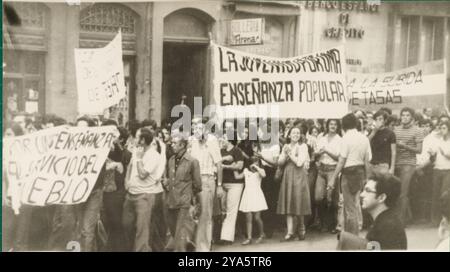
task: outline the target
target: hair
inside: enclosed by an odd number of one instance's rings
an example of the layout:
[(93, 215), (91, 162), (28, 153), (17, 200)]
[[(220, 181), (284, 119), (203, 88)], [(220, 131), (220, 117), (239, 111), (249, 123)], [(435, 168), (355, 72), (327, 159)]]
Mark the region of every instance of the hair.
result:
[(320, 133), (320, 131), (318, 127), (316, 126), (312, 126), (308, 129), (310, 130), (308, 131), (311, 136), (312, 134), (312, 132), (315, 128), (317, 131), (319, 135)]
[(409, 112), (412, 118), (415, 118), (416, 116), (414, 109), (407, 107), (403, 107), (405, 108), (402, 108), (400, 112), (400, 116), (405, 112)]
[(344, 131), (357, 128), (358, 123), (358, 119), (356, 117), (353, 113), (350, 113), (346, 115), (342, 118), (342, 127)]
[(132, 136), (132, 137), (136, 137), (137, 130), (141, 127), (141, 125), (139, 121), (135, 119), (131, 119), (133, 120), (129, 120), (126, 124), (126, 128), (127, 127), (129, 131)]
[(422, 127), (428, 124), (431, 128), (433, 131), (434, 129), (435, 128), (431, 119), (425, 119), (423, 120), (418, 124)]
[(281, 120), (279, 120), (279, 129), (280, 131), (284, 131), (286, 126), (284, 122)]
[(286, 140), (287, 144), (290, 144), (291, 142), (290, 136), (292, 131), (292, 130), (297, 129), (300, 131), (300, 136), (299, 143), (304, 143), (306, 141), (305, 138), (304, 130), (302, 130), (302, 128), (298, 126), (294, 126), (296, 127), (292, 127), (289, 131), (287, 135), (287, 139)]
[(119, 140), (123, 145), (126, 142), (129, 136), (129, 133), (127, 129), (123, 127), (118, 127), (119, 135)]
[(390, 108), (386, 107), (382, 107), (381, 106), (380, 111), (385, 111), (385, 112), (389, 114), (387, 115), (392, 115), (392, 110)]
[(441, 215), (448, 220), (450, 220), (450, 190), (445, 190), (447, 191), (444, 191), (439, 200), (440, 208)]
[(295, 121), (293, 123), (293, 127), (300, 125), (304, 122), (303, 121), (299, 119), (295, 119)]
[(113, 126), (118, 127), (118, 125), (116, 121), (112, 119), (106, 119), (106, 120), (102, 122), (102, 126)]
[(57, 117), (56, 115), (52, 114), (47, 114), (42, 117), (42, 122), (45, 124), (51, 123), (55, 126), (56, 126), (54, 122)]
[(175, 136), (174, 135), (174, 139), (178, 139), (180, 143), (185, 147), (183, 148), (187, 148), (188, 146), (188, 139), (185, 137), (184, 137), (180, 134)]
[(339, 135), (341, 135), (342, 131), (341, 133), (341, 125), (340, 120), (336, 119), (328, 119), (326, 123), (325, 132), (325, 134), (328, 134), (329, 132), (329, 126), (331, 122), (331, 121), (335, 121), (337, 125), (337, 128), (336, 133)]
[(27, 116), (25, 119), (25, 127), (29, 127), (27, 126), (32, 125), (34, 126), (34, 122), (31, 116)]
[(250, 161), (250, 165), (255, 164), (253, 163), (257, 163), (257, 164), (260, 168), (262, 165), (261, 161), (258, 157), (254, 156), (253, 156), (249, 159)]
[(422, 122), (425, 118), (424, 118), (423, 114), (419, 113), (421, 112), (416, 112), (414, 116), (414, 118), (418, 123)]
[(383, 116), (383, 118), (385, 122), (386, 123), (388, 119), (389, 115), (386, 111), (380, 109), (380, 110), (375, 113), (373, 117), (374, 121), (375, 120), (380, 116)]
[(144, 140), (145, 144), (150, 145), (153, 141), (154, 136), (151, 131), (147, 128), (141, 128), (140, 130), (139, 141)]
[(444, 126), (446, 126), (449, 131), (450, 131), (450, 121), (445, 121), (447, 122), (441, 122), (439, 125), (439, 127)]
[(398, 117), (395, 115), (390, 115), (387, 119), (385, 124), (386, 126), (390, 126), (392, 123), (396, 123), (398, 121)]
[(142, 127), (150, 127), (154, 130), (158, 129), (157, 128), (157, 124), (156, 121), (155, 121), (151, 119), (146, 119), (142, 121), (141, 126)]
[(89, 127), (93, 127), (96, 126), (96, 125), (95, 121), (91, 118), (90, 118), (87, 116), (84, 116), (80, 117), (76, 120), (76, 124), (77, 123), (81, 121), (85, 121), (88, 125)]
[(14, 134), (14, 136), (21, 136), (25, 134), (24, 131), (20, 125), (16, 122), (12, 122), (8, 128), (10, 128)]
[(361, 109), (358, 109), (353, 112), (353, 113), (356, 117), (356, 113), (361, 112), (363, 116), (363, 118), (366, 118), (366, 112), (365, 111)]
[(375, 171), (371, 174), (370, 179), (376, 182), (376, 186), (375, 188), (377, 196), (384, 194), (386, 195), (385, 205), (389, 208), (393, 208), (396, 204), (401, 192), (401, 184), (398, 178), (391, 174), (382, 172)]

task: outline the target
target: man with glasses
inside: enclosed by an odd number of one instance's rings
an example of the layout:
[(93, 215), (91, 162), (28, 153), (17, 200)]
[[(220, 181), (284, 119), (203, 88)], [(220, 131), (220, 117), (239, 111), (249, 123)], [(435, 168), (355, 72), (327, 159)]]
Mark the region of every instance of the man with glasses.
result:
[(397, 203), (398, 198), (401, 190), (401, 185), (399, 180), (394, 176), (385, 172), (374, 172), (366, 184), (361, 194), (362, 208), (370, 214), (374, 222), (367, 234), (366, 238), (371, 245), (382, 250), (407, 250), (407, 239), (404, 227), (393, 209)]

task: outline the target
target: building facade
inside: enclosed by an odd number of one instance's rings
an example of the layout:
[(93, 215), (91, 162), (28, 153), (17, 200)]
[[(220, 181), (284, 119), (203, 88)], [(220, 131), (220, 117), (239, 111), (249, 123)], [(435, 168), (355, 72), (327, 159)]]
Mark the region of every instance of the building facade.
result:
[[(170, 109), (175, 105), (182, 103), (193, 106), (193, 96), (202, 96), (204, 105), (211, 102), (212, 71), (209, 44), (213, 42), (251, 53), (276, 57), (290, 57), (341, 45), (347, 49), (347, 66), (350, 71), (369, 73), (390, 71), (435, 59), (446, 58), (448, 65), (450, 4), (441, 2), (421, 3), (394, 3), (369, 4), (364, 1), (291, 1), (287, 2), (265, 1), (219, 1), (154, 2), (121, 2), (111, 3), (100, 1), (70, 5), (64, 2), (48, 3), (7, 2), (15, 9), (21, 20), (20, 26), (8, 24), (4, 18), (3, 57), (4, 79), (3, 83), (4, 119), (13, 112), (22, 111), (59, 115), (71, 121), (77, 117), (77, 94), (74, 55), (74, 48), (93, 48), (102, 47), (112, 40), (120, 27), (123, 34), (123, 57), (127, 96), (120, 104), (108, 110), (107, 114), (124, 124), (129, 118), (141, 119), (150, 118), (160, 122), (170, 119)], [(263, 19), (262, 44), (234, 45), (230, 37), (232, 20)]]

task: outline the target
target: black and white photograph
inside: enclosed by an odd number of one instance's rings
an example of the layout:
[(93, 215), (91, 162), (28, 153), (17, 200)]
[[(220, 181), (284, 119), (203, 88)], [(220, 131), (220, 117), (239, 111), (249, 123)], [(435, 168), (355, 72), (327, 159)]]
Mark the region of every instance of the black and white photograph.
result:
[[(2, 252), (219, 252), (225, 254), (232, 252), (450, 252), (450, 1), (274, 1), (252, 0), (2, 0), (2, 72)], [(187, 257), (177, 265), (184, 268), (196, 260)], [(259, 266), (270, 267), (270, 259), (258, 257)], [(207, 260), (200, 267), (215, 268)]]

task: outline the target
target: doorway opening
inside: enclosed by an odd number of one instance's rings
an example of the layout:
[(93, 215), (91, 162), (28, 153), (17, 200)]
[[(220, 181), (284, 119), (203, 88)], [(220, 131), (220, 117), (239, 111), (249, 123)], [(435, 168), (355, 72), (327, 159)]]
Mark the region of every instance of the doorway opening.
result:
[(208, 82), (207, 69), (207, 55), (208, 49), (207, 44), (164, 42), (163, 53), (163, 73), (162, 96), (162, 120), (168, 122), (172, 123), (180, 117), (171, 117), (171, 111), (174, 106), (184, 104), (191, 109), (191, 114), (194, 114), (194, 97), (203, 97), (203, 108), (208, 101), (207, 86)]

